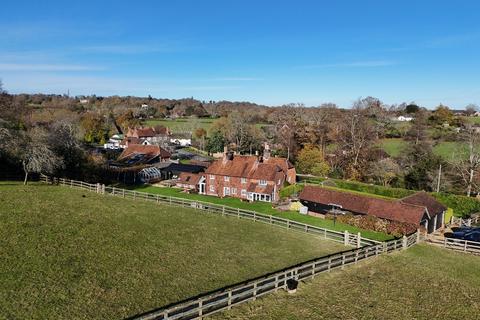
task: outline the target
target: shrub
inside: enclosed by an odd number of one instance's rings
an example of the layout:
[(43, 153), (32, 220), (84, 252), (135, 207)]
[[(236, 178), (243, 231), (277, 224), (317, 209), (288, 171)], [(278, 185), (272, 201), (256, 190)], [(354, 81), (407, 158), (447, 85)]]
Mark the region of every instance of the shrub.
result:
[(289, 185), (281, 189), (279, 193), (281, 199), (283, 199), (291, 197), (292, 195), (300, 193), (303, 190), (304, 186), (304, 185), (299, 184), (295, 184), (293, 185)]
[(466, 217), (472, 214), (480, 211), (480, 201), (474, 198), (460, 195), (456, 195), (443, 193), (432, 193), (433, 196), (439, 201), (448, 207), (453, 209), (453, 215), (460, 217)]

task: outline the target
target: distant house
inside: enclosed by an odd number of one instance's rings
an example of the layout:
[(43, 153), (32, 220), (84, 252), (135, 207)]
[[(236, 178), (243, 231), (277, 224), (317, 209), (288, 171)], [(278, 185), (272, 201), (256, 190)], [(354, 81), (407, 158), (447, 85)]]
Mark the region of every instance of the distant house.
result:
[(279, 200), (279, 191), (283, 186), (285, 182), (294, 184), (296, 180), (296, 172), (294, 167), (287, 159), (283, 158), (271, 157), (268, 146), (267, 145), (263, 156), (256, 156), (236, 155), (225, 150), (222, 158), (213, 162), (205, 172), (205, 180), (199, 184), (199, 193), (221, 197), (233, 197), (253, 201), (275, 202)]
[(191, 146), (192, 142), (191, 135), (189, 134), (175, 134), (170, 137), (170, 142), (177, 145), (184, 147)]
[(435, 198), (424, 192), (419, 192), (408, 197), (398, 200), (390, 200), (334, 190), (322, 187), (306, 186), (299, 196), (301, 203), (308, 207), (309, 212), (324, 214), (332, 212), (341, 213), (351, 213), (355, 215), (370, 215), (385, 220), (395, 222), (404, 223), (412, 226), (412, 230), (422, 228), (426, 233), (431, 233), (443, 226), (444, 222), (444, 216), (447, 208), (440, 203)]
[(414, 118), (409, 116), (405, 116), (401, 115), (402, 116), (399, 116), (395, 119), (398, 121), (402, 122), (406, 122), (413, 121), (414, 119)]
[(119, 149), (124, 147), (120, 144), (122, 144), (123, 136), (122, 134), (115, 134), (109, 139), (107, 143), (104, 144), (104, 148), (107, 149), (115, 149), (113, 150)]
[(153, 128), (154, 127), (149, 127), (129, 128), (126, 134), (126, 138), (137, 139), (142, 142), (147, 141), (151, 144), (155, 144), (168, 143), (171, 134), (170, 130), (166, 127), (159, 127)]
[(167, 151), (157, 145), (144, 145), (135, 144), (127, 146), (120, 155), (117, 161), (120, 164), (131, 166), (141, 165), (152, 164), (160, 162), (166, 162), (170, 160), (171, 154)]

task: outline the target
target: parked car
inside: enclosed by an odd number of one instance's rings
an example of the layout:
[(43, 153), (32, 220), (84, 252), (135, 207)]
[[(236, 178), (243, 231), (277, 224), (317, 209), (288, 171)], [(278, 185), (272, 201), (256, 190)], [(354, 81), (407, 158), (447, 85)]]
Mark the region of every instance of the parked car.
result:
[(478, 230), (466, 234), (463, 238), (465, 240), (471, 241), (480, 242), (480, 230)]

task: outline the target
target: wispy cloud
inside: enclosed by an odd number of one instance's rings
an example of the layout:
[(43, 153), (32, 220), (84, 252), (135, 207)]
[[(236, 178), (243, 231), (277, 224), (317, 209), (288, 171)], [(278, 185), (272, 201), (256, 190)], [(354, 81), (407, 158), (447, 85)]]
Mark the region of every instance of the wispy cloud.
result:
[(260, 81), (264, 79), (253, 77), (219, 77), (217, 78), (208, 79), (206, 80), (217, 81), (224, 81), (229, 82), (227, 81), (237, 82), (235, 81), (241, 82), (246, 81), (244, 82), (253, 81)]
[(96, 67), (92, 66), (79, 65), (67, 64), (35, 64), (13, 63), (0, 63), (0, 71), (26, 71), (33, 72), (31, 71), (39, 72), (37, 71), (46, 72), (69, 72), (92, 71), (96, 71), (105, 70), (105, 68)]
[(121, 54), (141, 54), (145, 53), (168, 52), (182, 50), (180, 46), (173, 44), (162, 45), (154, 44), (149, 45), (149, 44), (114, 44), (110, 45), (101, 45), (83, 46), (78, 48), (80, 52), (89, 53), (98, 53)]
[(323, 64), (319, 64), (299, 66), (294, 67), (294, 69), (313, 69), (336, 68), (369, 68), (384, 67), (393, 66), (399, 64), (395, 61), (387, 60), (370, 60), (368, 61), (361, 61), (347, 62), (339, 63)]

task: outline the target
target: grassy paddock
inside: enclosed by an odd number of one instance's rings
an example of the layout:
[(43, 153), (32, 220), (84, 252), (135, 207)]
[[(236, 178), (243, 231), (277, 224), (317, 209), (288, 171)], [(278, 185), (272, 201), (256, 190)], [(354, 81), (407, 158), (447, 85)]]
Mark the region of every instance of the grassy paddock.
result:
[(347, 224), (339, 223), (335, 223), (331, 220), (308, 216), (300, 214), (294, 211), (280, 211), (272, 207), (271, 203), (261, 202), (245, 202), (235, 198), (222, 198), (204, 195), (184, 193), (181, 189), (175, 188), (148, 186), (135, 187), (135, 190), (145, 192), (175, 197), (201, 201), (243, 209), (285, 218), (304, 223), (320, 227), (343, 232), (346, 230), (355, 234), (359, 232), (365, 237), (375, 240), (382, 241), (392, 239), (392, 236), (382, 233), (358, 228)]
[(302, 234), (250, 221), (210, 214), (192, 209), (164, 206), (145, 201), (136, 201), (101, 195), (65, 187), (37, 184), (24, 187), (17, 183), (0, 183), (0, 315), (8, 319), (119, 319), (155, 308), (208, 291), (254, 277), (313, 258), (346, 249), (343, 245)]
[(478, 319), (480, 308), (478, 297), (480, 293), (480, 257), (458, 253), (426, 245), (418, 245), (405, 251), (383, 256), (345, 269), (319, 275), (312, 281), (300, 284), (296, 294), (290, 295), (283, 291), (261, 298), (254, 302), (245, 304), (226, 312), (213, 317), (215, 319), (346, 319)]

